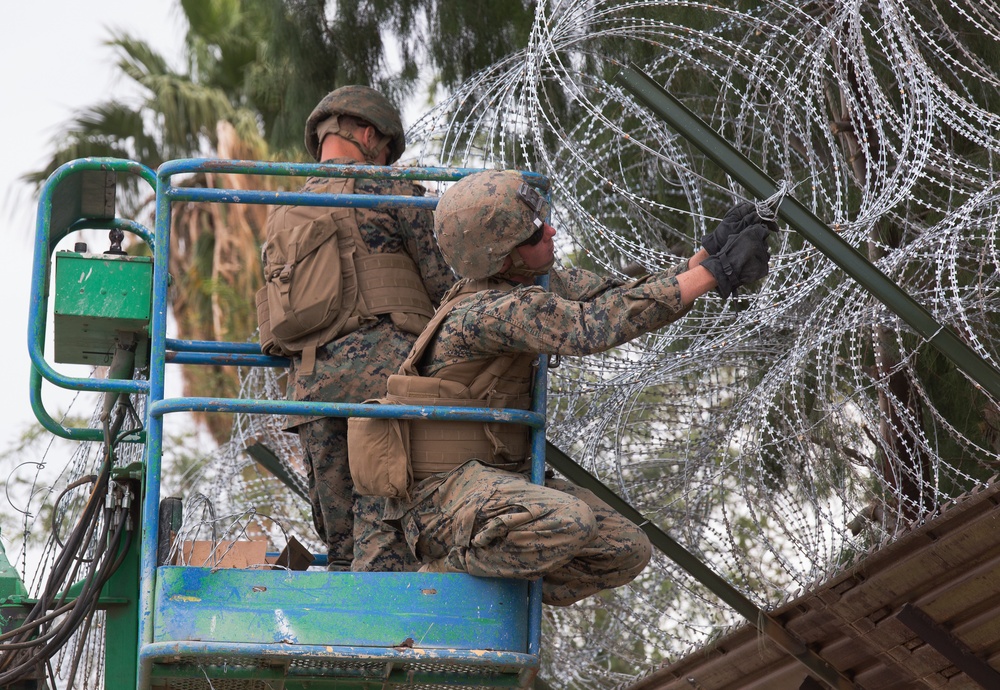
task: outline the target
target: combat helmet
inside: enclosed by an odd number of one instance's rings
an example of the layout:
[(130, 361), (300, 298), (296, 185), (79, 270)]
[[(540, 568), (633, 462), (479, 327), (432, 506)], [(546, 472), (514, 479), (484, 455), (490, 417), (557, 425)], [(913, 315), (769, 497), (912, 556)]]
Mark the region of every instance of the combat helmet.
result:
[(460, 180), (445, 191), (438, 203), (435, 213), (435, 230), (440, 248), (445, 258), (459, 276), (473, 279), (484, 278), (497, 274), (516, 247), (542, 228), (549, 204), (514, 170), (492, 170), (474, 173)]
[(388, 145), (389, 154), (388, 163), (392, 163), (399, 159), (405, 148), (405, 137), (399, 112), (387, 98), (377, 91), (369, 87), (360, 85), (349, 85), (337, 89), (331, 92), (320, 101), (307, 119), (305, 129), (305, 147), (314, 159), (319, 161), (321, 153), (319, 129), (326, 121), (335, 116), (348, 115), (356, 117), (371, 123), (380, 133), (389, 138)]

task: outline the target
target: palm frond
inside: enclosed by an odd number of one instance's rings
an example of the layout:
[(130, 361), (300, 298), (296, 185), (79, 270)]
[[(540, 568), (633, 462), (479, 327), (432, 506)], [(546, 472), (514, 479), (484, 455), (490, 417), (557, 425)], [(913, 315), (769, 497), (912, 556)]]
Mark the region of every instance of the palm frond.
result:
[(118, 53), (117, 66), (121, 72), (141, 85), (147, 75), (168, 74), (170, 70), (166, 59), (149, 44), (142, 40), (134, 38), (126, 32), (112, 31), (111, 38), (104, 44), (114, 49)]

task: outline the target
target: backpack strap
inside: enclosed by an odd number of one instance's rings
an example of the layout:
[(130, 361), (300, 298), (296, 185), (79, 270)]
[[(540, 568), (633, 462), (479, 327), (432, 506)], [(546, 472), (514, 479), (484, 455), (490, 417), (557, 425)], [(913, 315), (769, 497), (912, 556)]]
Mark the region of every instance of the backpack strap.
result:
[(489, 287), (494, 284), (486, 279), (461, 279), (443, 296), (441, 304), (422, 332), (413, 346), (408, 356), (399, 369), (399, 374), (410, 376), (420, 376), (415, 364), (423, 357), (432, 339), (436, 334), (446, 316), (460, 303), (475, 294)]

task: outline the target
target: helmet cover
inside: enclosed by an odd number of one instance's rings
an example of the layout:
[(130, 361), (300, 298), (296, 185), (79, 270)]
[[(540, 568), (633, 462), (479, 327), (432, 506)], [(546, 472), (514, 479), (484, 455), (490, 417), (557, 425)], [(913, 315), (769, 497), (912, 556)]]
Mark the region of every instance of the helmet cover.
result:
[(520, 173), (510, 170), (490, 170), (472, 174), (460, 180), (446, 190), (439, 201), (435, 213), (435, 229), (442, 254), (457, 274), (465, 278), (483, 278), (497, 274), (503, 266), (508, 255), (519, 245), (541, 229), (548, 211), (548, 203), (532, 188), (526, 184)]
[(308, 118), (305, 127), (305, 145), (307, 150), (316, 161), (321, 161), (321, 143), (318, 130), (323, 123), (333, 117), (349, 115), (370, 123), (383, 135), (390, 138), (388, 145), (389, 155), (388, 164), (392, 163), (399, 159), (405, 148), (405, 136), (398, 110), (385, 96), (370, 87), (358, 85), (348, 85), (332, 91), (319, 102)]

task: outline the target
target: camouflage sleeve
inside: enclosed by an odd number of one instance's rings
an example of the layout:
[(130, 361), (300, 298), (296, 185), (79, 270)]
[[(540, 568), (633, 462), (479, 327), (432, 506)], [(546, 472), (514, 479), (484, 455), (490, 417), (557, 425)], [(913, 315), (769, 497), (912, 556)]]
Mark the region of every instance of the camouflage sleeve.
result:
[[(567, 299), (578, 301), (585, 301), (597, 296), (609, 289), (624, 285), (624, 281), (614, 278), (600, 276), (584, 269), (579, 268), (553, 269), (550, 273), (549, 291)], [(674, 276), (689, 269), (687, 260), (657, 275)]]
[[(457, 279), (455, 275), (441, 253), (434, 234), (434, 217), (430, 210), (407, 207), (396, 209), (397, 218), (403, 233), (405, 248), (418, 266), (426, 289), (435, 305), (439, 304), (442, 297)], [(421, 185), (412, 184), (412, 196), (424, 196), (425, 190)]]
[(549, 290), (555, 294), (567, 299), (577, 301), (584, 301), (594, 297), (611, 288), (620, 286), (622, 281), (607, 277), (603, 277), (581, 268), (571, 268), (569, 269), (553, 269), (549, 275)]
[(672, 276), (676, 276), (680, 274), (689, 270), (689, 263), (686, 258), (684, 261), (676, 265), (669, 269), (664, 272), (665, 273)]
[(441, 353), (441, 346), (459, 355), (480, 356), (512, 352), (534, 352), (572, 356), (592, 354), (609, 349), (680, 318), (689, 310), (682, 306), (678, 281), (670, 271), (639, 279), (623, 285), (608, 288), (588, 300), (572, 300), (550, 291), (528, 287), (515, 289), (511, 292), (484, 291), (458, 309), (454, 315), (446, 319), (440, 330), (436, 351)]

